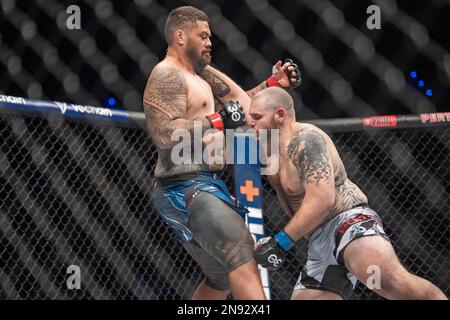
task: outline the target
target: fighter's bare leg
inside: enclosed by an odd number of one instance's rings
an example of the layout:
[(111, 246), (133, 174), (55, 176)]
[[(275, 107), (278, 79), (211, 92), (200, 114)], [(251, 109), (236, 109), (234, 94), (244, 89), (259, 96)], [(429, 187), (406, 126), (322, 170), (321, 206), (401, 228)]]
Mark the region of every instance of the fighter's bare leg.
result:
[(225, 300), (230, 292), (230, 290), (218, 290), (211, 287), (207, 284), (205, 280), (203, 280), (198, 286), (192, 296), (192, 300)]
[(265, 300), (266, 298), (265, 294), (263, 290), (261, 279), (259, 274), (259, 270), (255, 261), (256, 260), (251, 260), (241, 265), (229, 273), (229, 281), (231, 289), (233, 296), (236, 300)]
[[(373, 285), (369, 286), (378, 294), (389, 299), (447, 299), (443, 292), (429, 281), (412, 274), (407, 271), (401, 264), (392, 246), (387, 240), (380, 236), (370, 236), (366, 237), (362, 237), (351, 242), (345, 249), (343, 257), (345, 264), (349, 271), (355, 275), (361, 282), (367, 286), (370, 277), (375, 274), (370, 271), (379, 268), (380, 284), (378, 287)], [(375, 268), (368, 268), (375, 265)]]
[(339, 295), (333, 292), (321, 290), (311, 289), (298, 289), (294, 290), (291, 296), (291, 300), (343, 300), (343, 298)]

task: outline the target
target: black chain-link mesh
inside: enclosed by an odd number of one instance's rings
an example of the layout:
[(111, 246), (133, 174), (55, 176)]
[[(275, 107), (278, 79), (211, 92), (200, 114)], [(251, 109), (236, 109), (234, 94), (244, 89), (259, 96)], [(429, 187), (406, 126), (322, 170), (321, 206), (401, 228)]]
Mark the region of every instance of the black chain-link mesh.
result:
[[(140, 129), (122, 128), (67, 122), (59, 118), (27, 118), (1, 116), (0, 126), (0, 299), (189, 299), (202, 276), (195, 262), (183, 251), (176, 238), (154, 211), (150, 199), (153, 169), (157, 155), (147, 133)], [(381, 216), (401, 260), (409, 270), (432, 281), (450, 296), (448, 233), (450, 205), (450, 126), (430, 129), (416, 129), (345, 133), (332, 135), (345, 164), (350, 178), (368, 195), (371, 205)], [(301, 240), (289, 254), (287, 264), (279, 271), (271, 273), (272, 299), (288, 299), (305, 258), (306, 244)], [(267, 232), (276, 231), (287, 223), (287, 217), (281, 212), (273, 191), (264, 178), (264, 206)], [(66, 269), (71, 265), (79, 266), (81, 271), (81, 289), (68, 289), (66, 282), (69, 276)], [(354, 298), (371, 299), (378, 297), (359, 284)], [(231, 175), (226, 173), (225, 178), (231, 188)]]

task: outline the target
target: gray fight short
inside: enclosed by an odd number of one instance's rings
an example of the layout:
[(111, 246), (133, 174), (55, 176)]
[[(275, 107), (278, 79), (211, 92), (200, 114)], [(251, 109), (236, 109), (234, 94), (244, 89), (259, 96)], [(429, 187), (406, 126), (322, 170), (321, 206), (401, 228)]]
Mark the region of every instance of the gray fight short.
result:
[(360, 237), (378, 235), (383, 237), (389, 241), (388, 237), (384, 232), (381, 220), (377, 213), (366, 205), (362, 205), (341, 213), (330, 220), (326, 222), (313, 232), (309, 239), (308, 246), (308, 256), (306, 264), (301, 272), (294, 289), (316, 289), (334, 292), (338, 294), (345, 299), (349, 299), (352, 291), (356, 284), (357, 278), (347, 270), (343, 261), (343, 253), (346, 246), (352, 241)]

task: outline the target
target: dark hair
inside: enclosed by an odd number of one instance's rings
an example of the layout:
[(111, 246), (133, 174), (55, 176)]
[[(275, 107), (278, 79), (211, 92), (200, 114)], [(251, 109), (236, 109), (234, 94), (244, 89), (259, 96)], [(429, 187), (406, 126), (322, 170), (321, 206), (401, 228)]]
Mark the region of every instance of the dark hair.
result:
[(190, 6), (181, 6), (171, 11), (169, 14), (165, 24), (164, 33), (166, 40), (166, 42), (170, 45), (173, 39), (173, 34), (175, 30), (186, 27), (186, 25), (194, 25), (197, 20), (210, 22), (208, 16), (202, 11), (194, 7)]

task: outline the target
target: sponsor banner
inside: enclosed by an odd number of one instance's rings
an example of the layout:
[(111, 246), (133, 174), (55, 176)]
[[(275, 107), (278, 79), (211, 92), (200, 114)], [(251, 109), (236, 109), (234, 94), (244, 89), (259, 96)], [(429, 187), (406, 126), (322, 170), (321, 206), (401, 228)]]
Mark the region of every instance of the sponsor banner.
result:
[(363, 118), (363, 124), (364, 126), (377, 127), (396, 127), (398, 122), (397, 120), (397, 116), (393, 115), (387, 115), (383, 116), (374, 116), (366, 118)]
[[(238, 201), (246, 206), (249, 210), (246, 219), (247, 224), (251, 233), (256, 241), (264, 236), (264, 225), (262, 207), (262, 191), (261, 170), (259, 160), (258, 144), (255, 134), (241, 133), (243, 134), (235, 134), (234, 139), (234, 175), (236, 195)], [(259, 267), (262, 280), (263, 288), (267, 298), (270, 299), (270, 291), (268, 270), (257, 266)], [(251, 160), (252, 156), (258, 157), (256, 163)], [(250, 152), (255, 153), (250, 156)]]
[(420, 114), (421, 120), (421, 122), (424, 124), (435, 123), (450, 123), (450, 112), (443, 112), (441, 113), (426, 113)]
[(87, 105), (83, 105), (61, 102), (41, 100), (27, 99), (19, 97), (0, 95), (0, 106), (7, 107), (20, 111), (55, 113), (56, 112), (69, 117), (79, 117), (92, 118), (116, 122), (129, 122), (130, 118), (129, 113), (125, 111)]

